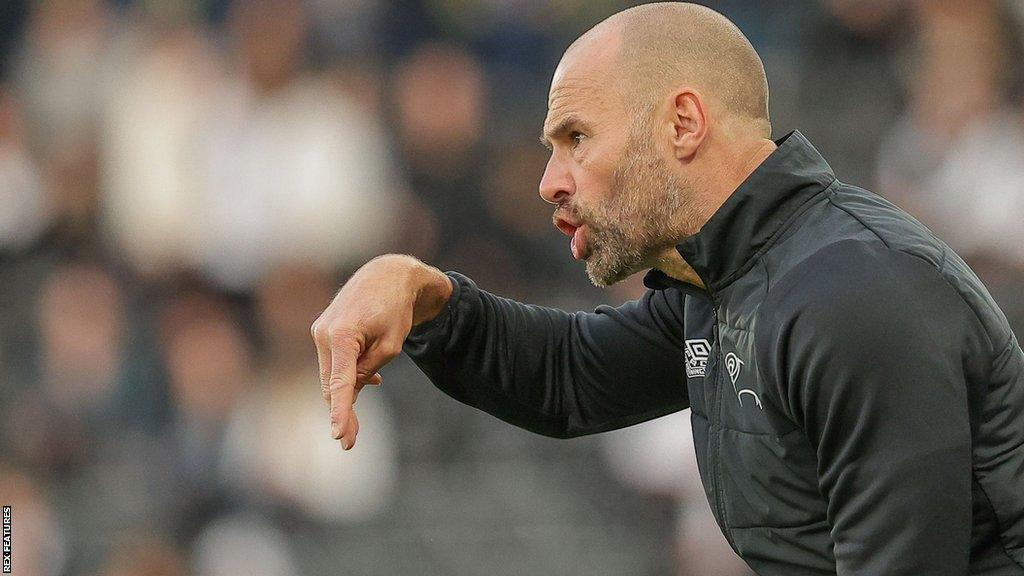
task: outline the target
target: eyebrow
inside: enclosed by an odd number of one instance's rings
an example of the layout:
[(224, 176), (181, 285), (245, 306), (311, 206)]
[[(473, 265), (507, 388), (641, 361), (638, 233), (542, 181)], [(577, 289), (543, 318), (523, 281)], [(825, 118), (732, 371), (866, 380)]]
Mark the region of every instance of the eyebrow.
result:
[(552, 148), (552, 141), (568, 133), (573, 127), (582, 123), (578, 117), (570, 114), (561, 119), (553, 128), (545, 129), (539, 139), (542, 145), (550, 151)]

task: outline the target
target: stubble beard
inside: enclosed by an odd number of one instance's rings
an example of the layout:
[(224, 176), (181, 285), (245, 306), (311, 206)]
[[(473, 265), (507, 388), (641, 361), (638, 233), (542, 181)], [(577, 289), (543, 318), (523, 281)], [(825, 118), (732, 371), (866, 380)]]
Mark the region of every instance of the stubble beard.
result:
[(587, 274), (595, 286), (608, 287), (640, 271), (654, 266), (657, 255), (667, 248), (672, 247), (685, 236), (692, 210), (691, 194), (685, 181), (671, 172), (647, 140), (632, 137), (623, 158), (614, 172), (610, 200), (594, 206), (576, 205), (574, 209), (587, 225), (590, 254), (586, 261)]

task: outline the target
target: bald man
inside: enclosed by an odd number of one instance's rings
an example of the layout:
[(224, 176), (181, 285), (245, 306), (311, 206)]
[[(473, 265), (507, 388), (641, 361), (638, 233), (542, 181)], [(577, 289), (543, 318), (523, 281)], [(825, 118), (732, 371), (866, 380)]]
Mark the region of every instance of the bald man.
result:
[(404, 349), (439, 388), (458, 400), (537, 433), (563, 438), (617, 429), (690, 407), (698, 465), (712, 509), (731, 546), (759, 575), (940, 576), (1024, 574), (1024, 354), (998, 307), (964, 261), (911, 217), (876, 195), (838, 181), (824, 159), (798, 131), (770, 141), (767, 82), (761, 61), (742, 33), (723, 16), (694, 4), (650, 4), (615, 14), (569, 47), (553, 76), (542, 140), (551, 151), (539, 194), (555, 206), (554, 221), (595, 284), (604, 287), (645, 269), (647, 293), (621, 307), (574, 313), (523, 304), (487, 293), (462, 274), (441, 272), (408, 256), (390, 255), (370, 261), (351, 278), (312, 328), (334, 436), (350, 449), (359, 430), (353, 404), (364, 384), (381, 382), (377, 371)]

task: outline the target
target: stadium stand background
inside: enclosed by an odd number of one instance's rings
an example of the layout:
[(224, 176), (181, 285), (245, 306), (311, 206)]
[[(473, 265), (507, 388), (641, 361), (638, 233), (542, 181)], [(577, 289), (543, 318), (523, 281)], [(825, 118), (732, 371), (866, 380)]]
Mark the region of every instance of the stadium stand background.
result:
[[(14, 510), (15, 573), (28, 576), (444, 575), (744, 575), (709, 519), (692, 460), (686, 413), (604, 436), (561, 441), (530, 435), (456, 403), (432, 388), (406, 359), (386, 368), (384, 388), (361, 395), (361, 444), (348, 454), (331, 441), (307, 328), (347, 274), (372, 254), (399, 250), (471, 276), (486, 288), (527, 301), (573, 309), (623, 301), (641, 292), (637, 277), (604, 293), (590, 287), (535, 191), (547, 154), (537, 143), (551, 72), (565, 46), (582, 31), (627, 4), (610, 0), (119, 0), (5, 0), (0, 3), (0, 500)], [(723, 0), (708, 3), (737, 22), (765, 58), (777, 137), (797, 127), (819, 146), (841, 179), (877, 190), (916, 215), (969, 258), (1020, 332), (1024, 322), (1024, 113), (1020, 25), (1024, 2), (979, 0)]]

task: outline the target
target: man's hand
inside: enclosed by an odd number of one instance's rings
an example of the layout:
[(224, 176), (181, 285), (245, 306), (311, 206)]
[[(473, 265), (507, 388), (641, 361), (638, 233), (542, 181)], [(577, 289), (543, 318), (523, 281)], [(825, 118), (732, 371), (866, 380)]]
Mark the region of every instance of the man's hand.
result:
[(345, 284), (328, 307), (312, 325), (311, 330), (317, 351), (323, 398), (329, 403), (333, 438), (340, 439), (344, 450), (354, 446), (359, 426), (353, 407), (362, 386), (381, 384), (380, 369), (400, 353), (404, 342), (413, 326), (434, 318), (443, 309), (451, 294), (452, 286), (446, 275), (410, 256), (388, 255), (373, 259), (358, 270)]

